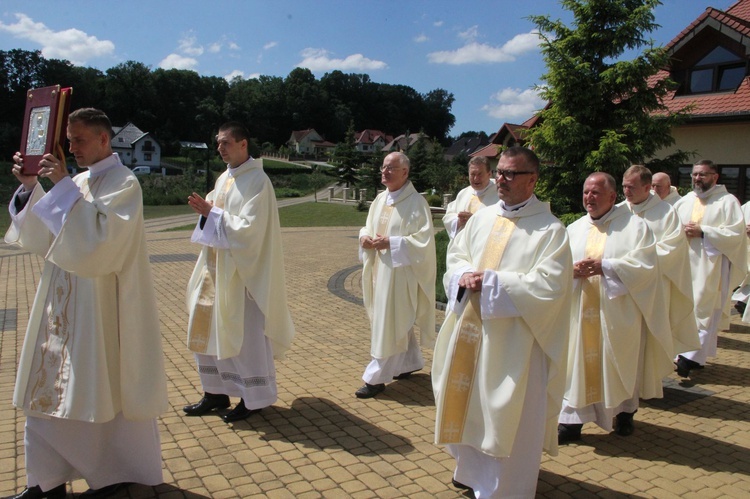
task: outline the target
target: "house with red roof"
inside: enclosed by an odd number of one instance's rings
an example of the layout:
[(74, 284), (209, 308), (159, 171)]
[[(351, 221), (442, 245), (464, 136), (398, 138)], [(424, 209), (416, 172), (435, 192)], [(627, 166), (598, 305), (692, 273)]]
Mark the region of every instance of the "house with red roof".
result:
[[(686, 123), (673, 129), (672, 134), (676, 141), (675, 146), (660, 152), (660, 158), (678, 149), (695, 152), (694, 161), (710, 159), (720, 167), (720, 182), (743, 202), (750, 200), (750, 0), (739, 0), (725, 11), (709, 7), (666, 46), (670, 59), (670, 67), (657, 74), (655, 78), (671, 77), (679, 86), (667, 96), (664, 102), (670, 110), (676, 111), (688, 105), (693, 105)], [(673, 174), (673, 184), (690, 187), (691, 165), (685, 165)]]
[(386, 144), (393, 140), (392, 136), (387, 135), (383, 132), (379, 130), (370, 129), (366, 129), (355, 133), (355, 146), (358, 151), (367, 154), (372, 154), (383, 149)]
[(293, 131), (286, 145), (297, 154), (304, 156), (312, 156), (317, 157), (322, 156), (334, 150), (336, 144), (325, 140), (315, 129), (307, 129), (305, 130)]
[(497, 132), (492, 137), (490, 143), (482, 148), (477, 150), (470, 155), (471, 157), (478, 156), (483, 156), (488, 158), (490, 165), (493, 170), (496, 168), (501, 152), (506, 148), (518, 145), (522, 146), (526, 145), (526, 140), (523, 135), (525, 131), (536, 125), (539, 120), (539, 114), (534, 116), (525, 121), (521, 124), (504, 123)]

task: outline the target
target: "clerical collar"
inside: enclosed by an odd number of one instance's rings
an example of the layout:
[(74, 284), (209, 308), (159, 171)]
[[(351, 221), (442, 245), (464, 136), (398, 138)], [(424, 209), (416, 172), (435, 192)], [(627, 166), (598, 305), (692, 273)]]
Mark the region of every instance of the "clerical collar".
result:
[(491, 187), (494, 187), (493, 183), (490, 181), (486, 187), (480, 190), (474, 190), (474, 194), (478, 197), (482, 197), (487, 190)]
[(89, 171), (89, 177), (94, 178), (102, 175), (112, 168), (120, 164), (119, 156), (115, 153), (112, 154), (101, 160), (87, 167)]
[(254, 159), (252, 156), (249, 156), (247, 160), (241, 164), (236, 167), (231, 167), (228, 163), (227, 166), (227, 170), (229, 175), (232, 176), (236, 173), (239, 168), (246, 164)]
[(649, 192), (649, 196), (643, 201), (641, 203), (635, 204), (628, 202), (628, 204), (634, 213), (638, 213), (644, 210), (654, 196), (654, 194), (650, 193)]
[(408, 183), (407, 181), (400, 189), (399, 189), (395, 191), (387, 191), (386, 207), (387, 206), (389, 206), (395, 203), (396, 200), (402, 192)]
[(599, 218), (598, 219), (594, 219), (589, 215), (590, 224), (591, 223), (598, 226), (606, 222), (610, 216), (614, 211), (617, 205), (613, 205), (609, 211)]
[(518, 204), (510, 206), (506, 206), (504, 201), (499, 201), (498, 206), (498, 210), (500, 214), (507, 217), (511, 217), (524, 208), (533, 201), (536, 201), (536, 197), (533, 193), (532, 196), (526, 200)]
[(711, 188), (703, 192), (694, 191), (696, 195), (699, 199), (705, 199), (710, 196), (713, 192), (718, 186), (718, 184), (714, 184)]

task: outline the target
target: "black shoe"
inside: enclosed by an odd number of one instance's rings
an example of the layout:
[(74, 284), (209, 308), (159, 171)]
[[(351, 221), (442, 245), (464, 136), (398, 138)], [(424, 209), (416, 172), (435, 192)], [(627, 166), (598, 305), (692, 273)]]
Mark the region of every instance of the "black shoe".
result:
[(581, 436), (582, 424), (567, 424), (560, 423), (558, 426), (558, 444), (560, 445), (568, 443), (573, 441), (577, 441), (581, 440)]
[(682, 377), (685, 378), (689, 377), (690, 371), (693, 369), (702, 369), (705, 367), (700, 364), (692, 360), (686, 358), (679, 354), (676, 362), (675, 362), (677, 374)]
[(185, 406), (183, 410), (187, 416), (201, 416), (206, 414), (215, 409), (223, 409), (229, 407), (230, 403), (229, 397), (227, 395), (219, 394), (213, 394), (206, 392), (201, 400), (195, 404)]
[(222, 416), (222, 418), (225, 422), (229, 423), (238, 421), (243, 420), (254, 414), (259, 413), (262, 409), (257, 409), (251, 410), (247, 409), (242, 398), (234, 409), (228, 413)]
[(746, 303), (741, 301), (737, 301), (734, 305), (734, 308), (738, 311), (740, 315), (743, 315), (745, 311), (747, 305)]
[(357, 398), (370, 398), (374, 397), (385, 390), (385, 386), (383, 383), (374, 385), (366, 383), (354, 393)]
[(473, 492), (472, 488), (460, 482), (459, 482), (454, 478), (453, 477), (451, 482), (454, 487), (459, 489), (472, 491)]
[(614, 430), (617, 435), (624, 436), (629, 436), (634, 432), (634, 428), (633, 417), (636, 411), (630, 413), (626, 412), (622, 412), (616, 415), (616, 421)]
[(66, 490), (66, 485), (64, 483), (45, 492), (43, 492), (39, 486), (28, 487), (18, 494), (13, 496), (8, 496), (2, 499), (65, 499), (67, 493)]
[(82, 499), (102, 499), (110, 497), (121, 491), (123, 491), (132, 484), (129, 482), (122, 482), (113, 484), (97, 489), (89, 489), (77, 496)]
[(405, 372), (393, 377), (394, 380), (400, 380), (409, 378), (413, 373), (419, 371), (417, 370), (413, 370), (415, 371)]

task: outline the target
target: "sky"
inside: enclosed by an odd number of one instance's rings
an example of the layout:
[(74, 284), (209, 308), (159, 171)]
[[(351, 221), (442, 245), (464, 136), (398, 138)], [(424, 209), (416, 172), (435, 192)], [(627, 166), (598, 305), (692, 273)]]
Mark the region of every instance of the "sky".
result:
[[(441, 87), (455, 96), (452, 112), (457, 119), (449, 135), (456, 136), (467, 131), (485, 131), (488, 135), (499, 130), (503, 123), (522, 123), (544, 105), (534, 89), (546, 71), (534, 25), (526, 18), (531, 15), (544, 15), (570, 23), (572, 16), (555, 0), (414, 0), (365, 2), (350, 0), (202, 0), (130, 0), (126, 2), (82, 0), (0, 0), (0, 50), (40, 50), (45, 58), (66, 59), (77, 65), (105, 70), (129, 60), (140, 62), (151, 68), (188, 69), (205, 76), (253, 78), (263, 75), (285, 77), (296, 67), (309, 68), (318, 79), (335, 69), (347, 73), (367, 73), (374, 82), (407, 85), (424, 94)], [(659, 28), (650, 34), (656, 45), (666, 45), (709, 6), (726, 11), (736, 0), (666, 0), (654, 11)]]

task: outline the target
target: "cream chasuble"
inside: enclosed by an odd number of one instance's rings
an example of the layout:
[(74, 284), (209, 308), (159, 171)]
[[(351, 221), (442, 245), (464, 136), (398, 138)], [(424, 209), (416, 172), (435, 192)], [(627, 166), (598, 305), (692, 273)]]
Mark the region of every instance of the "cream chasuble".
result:
[(373, 202), (368, 213), (366, 225), (360, 230), (359, 238), (367, 235), (374, 238), (377, 234), (385, 236), (401, 236), (408, 256), (409, 266), (395, 266), (390, 250), (378, 251), (373, 249), (363, 250), (363, 271), (362, 280), (364, 304), (371, 322), (371, 356), (380, 360), (408, 350), (408, 332), (415, 323), (420, 327), (420, 346), (429, 348), (433, 345), (435, 336), (435, 284), (436, 260), (431, 211), (425, 200), (414, 188), (411, 182), (407, 182), (391, 206), (387, 206), (388, 191), (381, 192)]
[(81, 193), (64, 219), (57, 237), (53, 235), (33, 212), (33, 207), (55, 197), (42, 197), (42, 186), (37, 184), (31, 198), (6, 235), (6, 241), (39, 253), (46, 261), (32, 309), (18, 367), (14, 404), (34, 414), (98, 423), (110, 422), (119, 411), (128, 420), (147, 420), (159, 416), (168, 406), (158, 318), (144, 231), (140, 184), (131, 171), (120, 163), (117, 155), (111, 155), (72, 180), (63, 180), (54, 188), (65, 189), (69, 186)]
[(455, 200), (448, 204), (445, 215), (443, 216), (442, 221), (451, 238), (455, 237), (457, 231), (454, 232), (456, 225), (458, 213), (462, 211), (467, 211), (471, 213), (475, 213), (480, 209), (496, 204), (499, 199), (497, 195), (497, 190), (495, 182), (491, 179), (487, 188), (478, 195), (474, 189), (470, 186), (463, 189), (458, 193)]
[[(444, 281), (449, 292), (452, 279), (467, 271), (486, 267), (485, 276), (492, 272), (517, 312), (499, 317), (483, 317), (478, 307), (480, 293), (469, 292), (462, 300), (470, 300), (460, 317), (451, 309), (447, 314), (436, 343), (432, 371), (432, 381), (436, 404), (436, 443), (457, 443), (469, 445), (493, 457), (508, 457), (515, 442), (527, 388), (531, 353), (536, 344), (545, 355), (547, 409), (544, 420), (544, 449), (553, 454), (557, 451), (557, 420), (564, 390), (566, 357), (568, 341), (572, 262), (565, 227), (550, 213), (549, 205), (533, 198), (518, 211), (506, 212), (500, 204), (488, 209), (479, 209), (449, 247)], [(482, 288), (481, 294), (493, 295), (495, 290)]]
[[(282, 359), (290, 347), (295, 331), (287, 303), (282, 244), (278, 213), (273, 187), (262, 167), (262, 160), (250, 159), (230, 172), (226, 171), (217, 179), (215, 189), (206, 196), (206, 200), (225, 205), (213, 228), (219, 235), (214, 239), (223, 242), (226, 246), (213, 248), (204, 244), (187, 287), (186, 307), (189, 313), (188, 347), (198, 349), (197, 353), (215, 356), (220, 359), (235, 357), (239, 352), (244, 338), (245, 296), (248, 292), (265, 317), (265, 334), (271, 343), (275, 359)], [(205, 301), (204, 276), (210, 275), (209, 262), (215, 262), (215, 292), (212, 306)], [(209, 332), (206, 336), (205, 319), (207, 310), (211, 311)], [(199, 226), (194, 233), (194, 240), (201, 232)]]
[[(593, 222), (588, 215), (576, 221), (567, 228), (574, 262), (584, 259), (588, 251), (598, 247), (600, 241), (589, 241), (590, 232), (598, 230), (591, 225), (597, 225), (605, 234), (595, 236), (604, 239), (602, 257), (611, 267), (621, 282), (622, 290), (609, 297), (604, 277), (600, 276), (598, 290), (601, 349), (597, 350), (595, 345), (588, 340), (596, 336), (590, 332), (592, 327), (587, 321), (594, 319), (595, 309), (587, 306), (596, 290), (588, 287), (587, 279), (574, 279), (570, 342), (568, 356), (568, 374), (565, 398), (570, 407), (581, 408), (599, 400), (608, 408), (615, 407), (636, 393), (642, 328), (652, 335), (651, 327), (669, 335), (669, 326), (663, 313), (666, 308), (660, 289), (655, 240), (650, 230), (640, 218), (632, 216), (626, 206), (617, 206), (600, 220)], [(587, 364), (595, 351), (600, 351), (602, 385), (600, 394), (589, 386), (589, 380), (596, 375)], [(661, 396), (660, 387), (653, 387), (649, 383), (647, 393), (640, 394), (646, 399)]]
[(694, 315), (692, 283), (688, 247), (688, 241), (676, 212), (656, 195), (651, 195), (645, 201), (637, 205), (625, 203), (632, 213), (642, 218), (651, 230), (656, 240), (657, 258), (661, 275), (661, 288), (669, 311), (668, 315), (671, 334), (654, 337), (658, 343), (647, 340), (646, 353), (646, 361), (661, 364), (660, 370), (668, 374), (673, 370), (672, 360), (680, 353), (699, 348), (700, 344)]
[[(724, 319), (719, 328), (728, 328), (728, 313), (729, 299), (724, 304), (721, 299), (722, 294), (728, 297), (732, 290), (741, 283), (747, 271), (747, 251), (744, 219), (739, 202), (733, 195), (729, 194), (724, 185), (715, 185), (711, 190), (701, 195), (702, 200), (693, 192), (688, 193), (677, 202), (674, 207), (683, 225), (691, 221), (699, 221), (704, 238), (688, 238), (690, 263), (692, 275), (694, 303), (698, 329), (706, 331), (710, 329), (710, 320), (715, 310), (724, 309)], [(722, 279), (722, 265), (725, 258), (728, 262), (729, 272)]]

